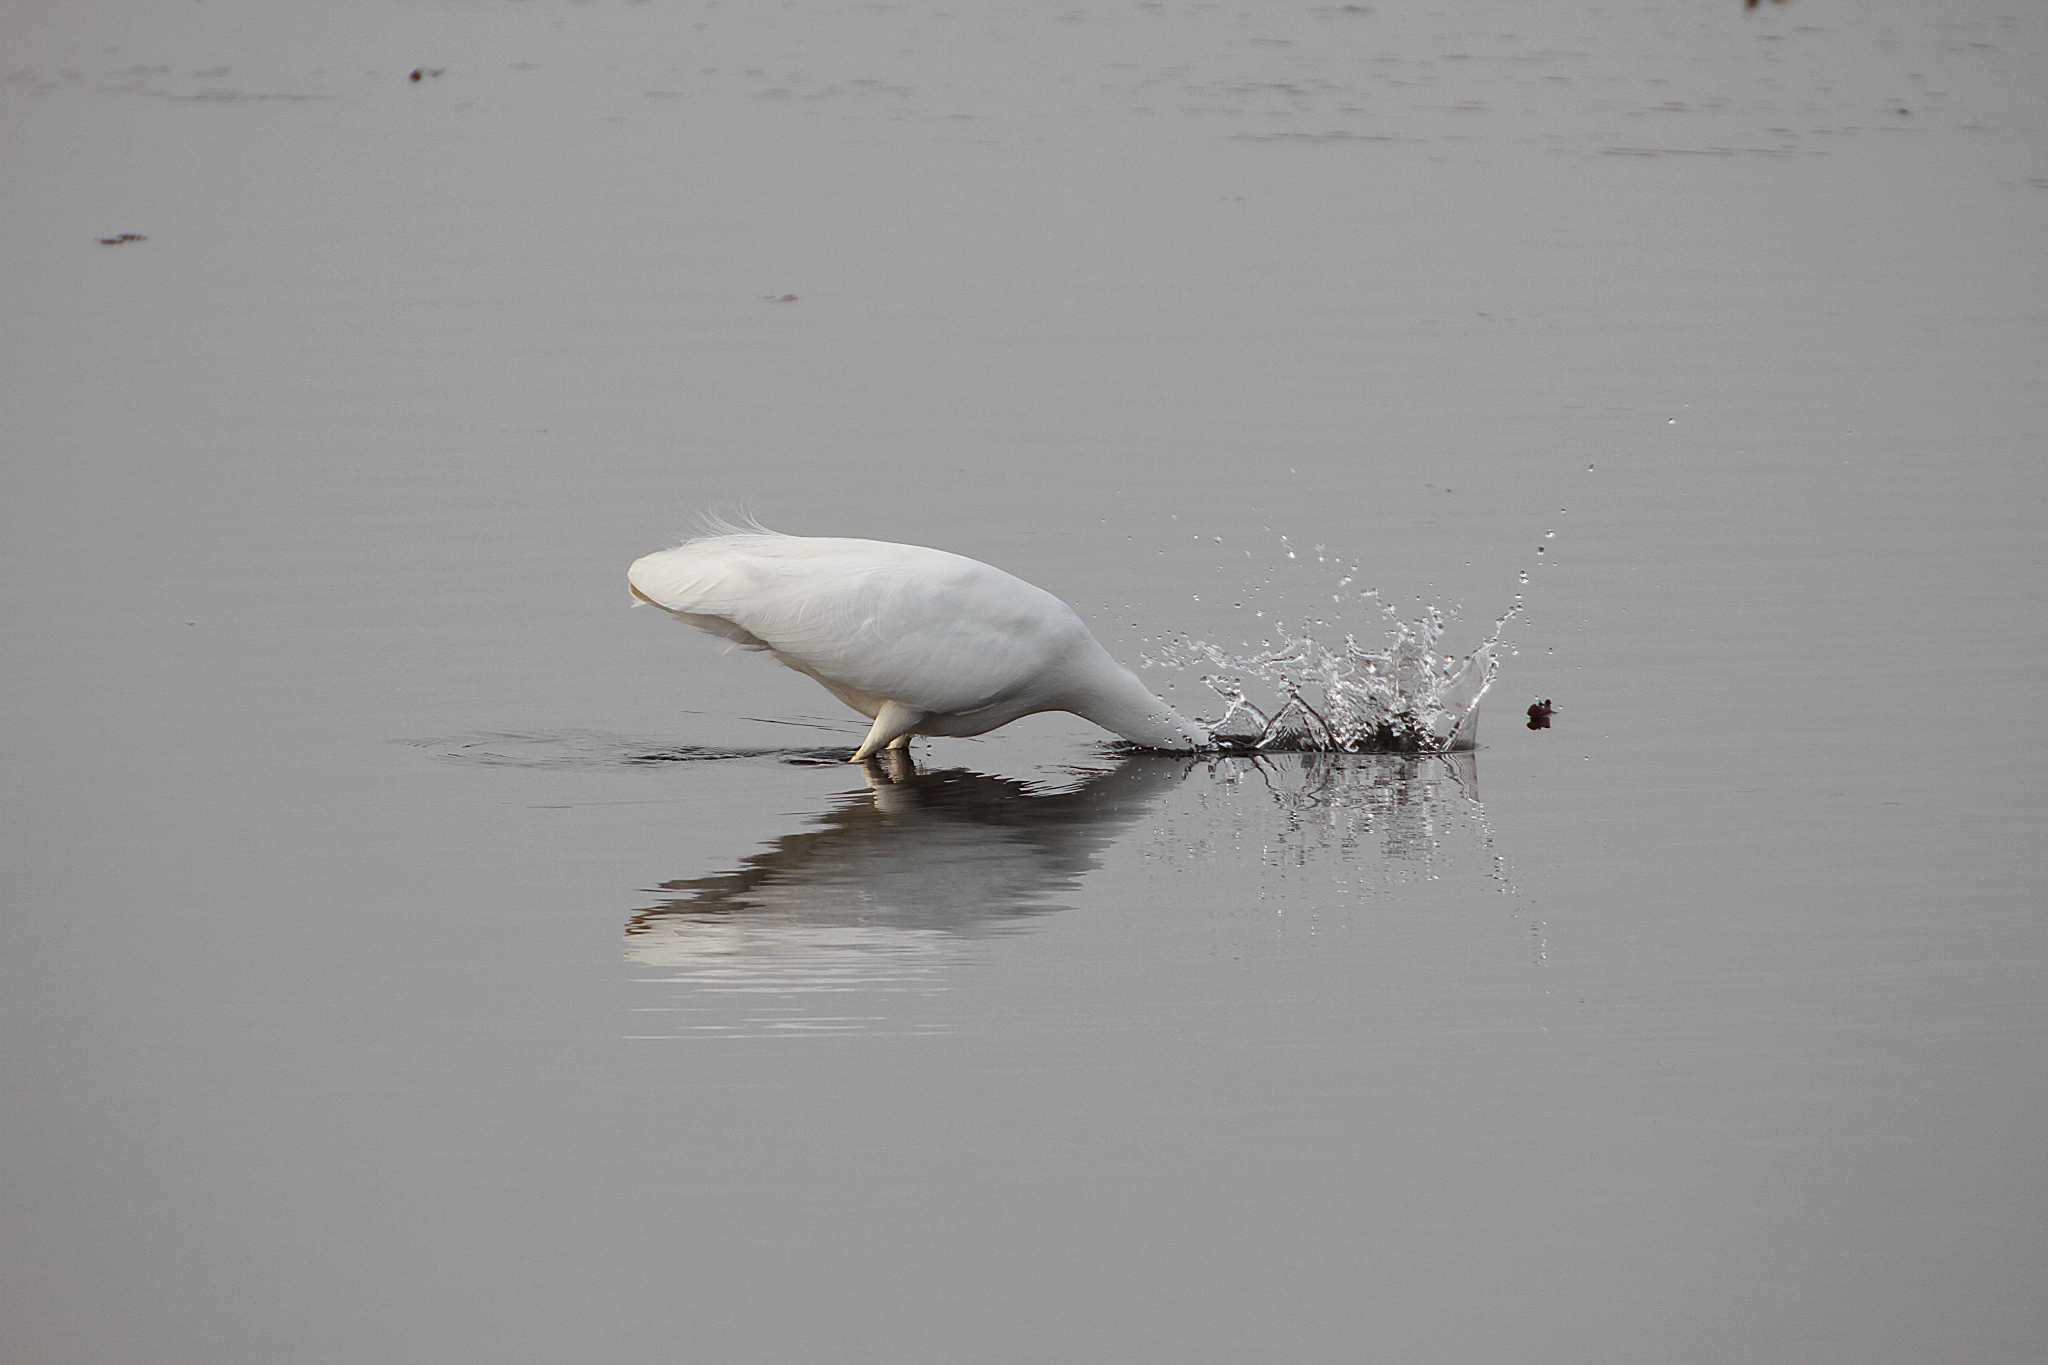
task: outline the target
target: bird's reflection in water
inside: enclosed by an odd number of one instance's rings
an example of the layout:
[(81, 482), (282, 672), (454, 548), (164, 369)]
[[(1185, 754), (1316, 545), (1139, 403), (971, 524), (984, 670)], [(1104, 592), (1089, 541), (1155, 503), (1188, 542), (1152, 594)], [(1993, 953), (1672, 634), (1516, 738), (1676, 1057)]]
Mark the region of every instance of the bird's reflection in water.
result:
[(1217, 757), (1203, 760), (1130, 753), (1060, 789), (957, 769), (921, 772), (899, 751), (865, 765), (865, 785), (729, 871), (662, 883), (625, 926), (628, 958), (659, 973), (638, 981), (668, 988), (662, 1004), (639, 1004), (636, 1013), (663, 1019), (634, 1038), (792, 1037), (856, 1033), (914, 1034), (947, 1031), (948, 969), (973, 939), (1022, 929), (1063, 904), (1107, 848), (1143, 817), (1151, 817), (1150, 856), (1203, 887), (1248, 901), (1305, 894), (1297, 872), (1316, 870), (1318, 894), (1332, 885), (1357, 890), (1478, 863), (1503, 890), (1508, 884), (1478, 797), (1475, 755), (1414, 756), (1301, 754)]
[[(661, 883), (658, 901), (635, 912), (626, 926), (628, 958), (671, 973), (654, 981), (686, 987), (671, 1006), (641, 1006), (642, 1011), (701, 1016), (659, 1036), (931, 1031), (944, 1025), (916, 1000), (944, 992), (943, 970), (967, 939), (1013, 930), (1060, 906), (1104, 848), (1189, 770), (1185, 760), (1131, 755), (1059, 789), (957, 769), (919, 771), (907, 754), (893, 750), (864, 765), (865, 787), (840, 797), (806, 829), (783, 836), (730, 871)], [(861, 1006), (844, 1012), (819, 1008), (834, 996)]]

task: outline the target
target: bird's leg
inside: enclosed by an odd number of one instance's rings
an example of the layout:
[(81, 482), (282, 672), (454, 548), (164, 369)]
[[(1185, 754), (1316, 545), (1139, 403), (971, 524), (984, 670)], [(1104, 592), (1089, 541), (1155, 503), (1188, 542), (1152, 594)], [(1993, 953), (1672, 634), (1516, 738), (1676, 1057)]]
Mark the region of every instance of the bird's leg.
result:
[(901, 735), (893, 740), (886, 746), (888, 750), (897, 751), (907, 751), (910, 742), (914, 736), (914, 732)]
[(852, 756), (851, 761), (863, 761), (878, 750), (891, 745), (898, 739), (908, 737), (926, 717), (926, 713), (892, 701), (883, 703), (876, 714), (872, 728), (857, 751)]

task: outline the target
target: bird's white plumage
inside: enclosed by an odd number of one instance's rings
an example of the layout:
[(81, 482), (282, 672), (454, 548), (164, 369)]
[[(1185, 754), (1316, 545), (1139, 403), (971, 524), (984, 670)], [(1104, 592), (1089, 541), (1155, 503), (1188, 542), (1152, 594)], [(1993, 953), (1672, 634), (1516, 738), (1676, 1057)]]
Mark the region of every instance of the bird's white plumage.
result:
[(814, 678), (878, 724), (861, 756), (898, 735), (877, 739), (884, 732), (972, 735), (1042, 710), (1072, 710), (1143, 745), (1183, 749), (1197, 747), (1201, 733), (1150, 692), (1101, 648), (1071, 607), (1052, 594), (985, 563), (937, 549), (859, 539), (797, 537), (751, 528), (707, 535), (637, 560), (627, 572), (634, 595), (740, 647), (769, 651), (783, 663)]
[(744, 534), (702, 539), (635, 565), (631, 580), (643, 595), (692, 619), (688, 622), (746, 645), (755, 640), (796, 668), (854, 691), (938, 713), (973, 711), (1000, 699), (1047, 659), (1074, 649), (1091, 637), (1074, 613), (1058, 598), (989, 565), (939, 550), (864, 540)]

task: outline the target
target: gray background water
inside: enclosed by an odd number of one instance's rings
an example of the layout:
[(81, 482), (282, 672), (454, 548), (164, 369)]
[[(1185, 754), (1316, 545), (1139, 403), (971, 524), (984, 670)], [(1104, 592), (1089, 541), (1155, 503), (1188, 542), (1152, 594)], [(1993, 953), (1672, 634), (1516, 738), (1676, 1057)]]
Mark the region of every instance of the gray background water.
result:
[[(1949, 3), (1268, 5), (64, 4), (17, 0), (0, 13), (0, 316), (5, 948), (0, 954), (0, 1356), (9, 1361), (786, 1360), (2033, 1361), (2045, 1337), (2048, 948), (2040, 908), (2043, 443), (2048, 431), (2048, 10), (2007, 0)], [(1182, 629), (1233, 644), (1328, 603), (1343, 566), (1396, 602), (1463, 601), (1468, 644), (1522, 592), (1528, 609), (1473, 761), (1119, 765), (1070, 719), (920, 747), (918, 777), (755, 756), (656, 762), (706, 750), (850, 747), (860, 727), (809, 683), (626, 607), (623, 565), (738, 497), (783, 529), (931, 542), (996, 562), (1070, 598), (1124, 658)], [(1558, 727), (1530, 734), (1515, 712), (1549, 695)]]

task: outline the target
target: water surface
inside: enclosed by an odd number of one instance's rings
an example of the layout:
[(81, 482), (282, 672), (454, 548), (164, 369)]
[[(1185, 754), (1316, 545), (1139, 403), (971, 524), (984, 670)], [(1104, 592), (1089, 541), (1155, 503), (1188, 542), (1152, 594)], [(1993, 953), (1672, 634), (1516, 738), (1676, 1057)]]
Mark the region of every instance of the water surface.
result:
[[(2048, 325), (2048, 29), (2023, 5), (1539, 6), (719, 7), (592, 4), (80, 6), (33, 0), (0, 16), (3, 196), (0, 602), (7, 948), (0, 963), (0, 1355), (11, 1361), (763, 1360), (2027, 1361), (2040, 1351), (2048, 950), (2039, 912), (2042, 441)], [(985, 558), (1071, 599), (1128, 662), (1184, 635), (1249, 652), (1286, 624), (1369, 632), (1378, 608), (1462, 607), (1444, 647), (1466, 650), (1520, 597), (1476, 756), (1164, 760), (1120, 755), (1064, 717), (918, 747), (914, 769), (843, 765), (865, 726), (804, 680), (627, 608), (623, 566), (735, 498), (783, 530), (917, 540)], [(1150, 669), (1175, 702), (1213, 710), (1199, 678)]]

